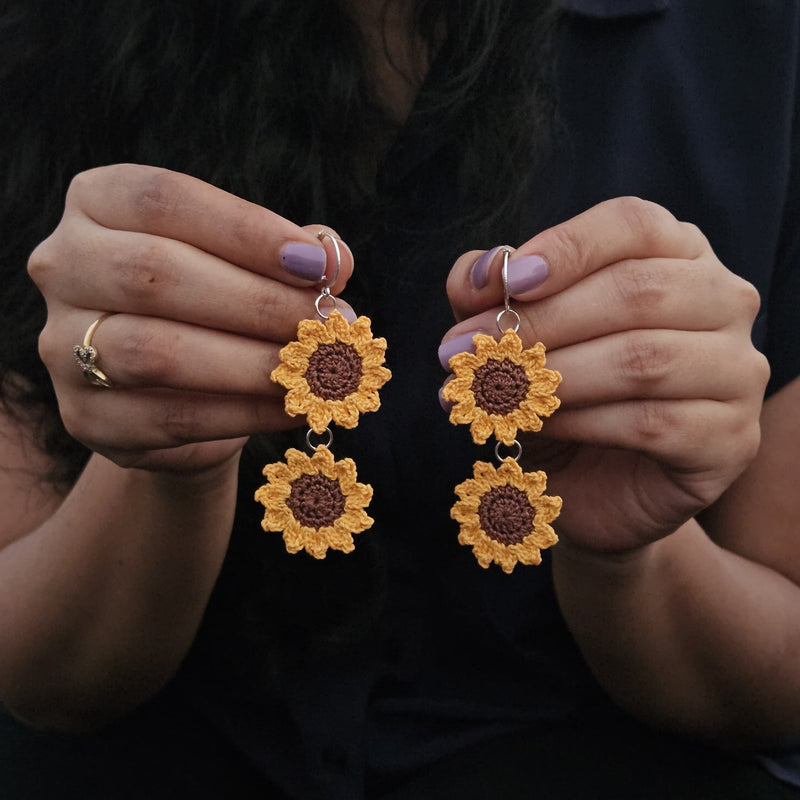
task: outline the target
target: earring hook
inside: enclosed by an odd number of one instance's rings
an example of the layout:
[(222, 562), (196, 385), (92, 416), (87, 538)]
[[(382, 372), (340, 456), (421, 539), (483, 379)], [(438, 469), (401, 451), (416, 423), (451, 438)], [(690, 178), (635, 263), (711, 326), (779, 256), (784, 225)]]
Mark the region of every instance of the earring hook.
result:
[[(508, 267), (509, 257), (513, 250), (508, 246), (503, 246), (503, 263), (501, 272), (503, 288), (504, 307), (498, 314), (496, 318), (496, 322), (501, 335), (508, 330), (512, 330), (515, 334), (519, 330), (521, 319), (519, 315), (510, 305), (510, 296), (508, 286)], [(512, 326), (504, 327), (501, 320), (507, 315), (511, 316), (514, 321)]]
[[(322, 319), (327, 320), (330, 312), (337, 309), (337, 301), (330, 291), (330, 286), (334, 284), (338, 278), (341, 267), (341, 251), (338, 238), (328, 231), (322, 230), (317, 233), (317, 237), (321, 242), (326, 238), (330, 239), (333, 245), (336, 259), (334, 273), (330, 279), (325, 275), (320, 283), (320, 293), (315, 302), (315, 308), (318, 314)], [(327, 301), (332, 304), (327, 314), (321, 308), (322, 303)]]

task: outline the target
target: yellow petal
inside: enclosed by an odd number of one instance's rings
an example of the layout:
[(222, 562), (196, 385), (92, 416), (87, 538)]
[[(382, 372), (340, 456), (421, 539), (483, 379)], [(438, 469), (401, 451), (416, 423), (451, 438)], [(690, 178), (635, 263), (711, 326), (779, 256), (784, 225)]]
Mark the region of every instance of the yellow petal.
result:
[(302, 415), (306, 414), (314, 396), (310, 394), (305, 380), (301, 376), (300, 381), (301, 385), (296, 388), (291, 388), (284, 398), (284, 406), (286, 413), (292, 416)]
[(306, 412), (308, 425), (315, 433), (319, 434), (323, 433), (328, 426), (332, 419), (332, 414), (326, 402), (315, 398), (318, 402), (311, 402)]
[(474, 442), (478, 444), (483, 444), (493, 434), (494, 426), (486, 413), (482, 412), (473, 420), (470, 426), (470, 431)]
[(448, 363), (449, 369), (458, 376), (467, 373), (471, 373), (484, 364), (485, 360), (481, 358), (476, 354), (466, 351), (458, 353), (451, 357)]
[(361, 391), (353, 397), (353, 402), (359, 413), (367, 413), (375, 411), (380, 408), (380, 399), (379, 394), (375, 391), (364, 392)]
[(325, 536), (329, 547), (333, 549), (346, 553), (352, 552), (354, 548), (353, 538), (350, 532), (337, 529), (329, 528), (325, 528)]
[(325, 327), (329, 333), (334, 335), (339, 340), (350, 344), (352, 339), (351, 326), (343, 315), (339, 311), (335, 310), (328, 315)]
[(358, 423), (359, 413), (357, 405), (349, 400), (349, 398), (341, 401), (337, 401), (332, 413), (332, 417), (336, 424), (348, 429), (356, 427)]
[(509, 330), (504, 333), (494, 349), (494, 359), (502, 360), (507, 358), (517, 363), (517, 358), (523, 351), (521, 339), (515, 331)]
[(500, 440), (504, 445), (509, 446), (513, 445), (516, 438), (517, 430), (517, 426), (509, 417), (501, 417), (497, 415), (492, 415), (491, 419), (493, 422), (494, 431), (496, 438)]

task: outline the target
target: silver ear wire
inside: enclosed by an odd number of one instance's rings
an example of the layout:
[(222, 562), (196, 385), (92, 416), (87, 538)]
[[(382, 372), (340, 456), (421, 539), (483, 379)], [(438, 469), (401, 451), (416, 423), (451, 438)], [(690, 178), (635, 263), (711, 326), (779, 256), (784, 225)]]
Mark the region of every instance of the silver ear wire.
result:
[(338, 278), (340, 272), (342, 260), (341, 258), (340, 239), (330, 232), (326, 230), (322, 230), (317, 233), (317, 238), (322, 241), (326, 238), (330, 240), (334, 247), (336, 258), (336, 262), (334, 274), (331, 278), (324, 277), (321, 283), (321, 288), (326, 288), (334, 284)]
[[(317, 237), (321, 241), (328, 237), (332, 243), (334, 248), (336, 259), (334, 274), (330, 279), (326, 275), (320, 283), (320, 293), (315, 302), (315, 308), (319, 316), (327, 321), (330, 311), (336, 310), (337, 304), (336, 298), (330, 293), (330, 286), (334, 284), (338, 278), (341, 267), (341, 250), (339, 244), (339, 239), (330, 232), (326, 230), (322, 230), (318, 232)], [(327, 314), (321, 308), (322, 303), (327, 301), (332, 304)]]
[[(498, 314), (496, 318), (496, 323), (501, 334), (512, 329), (514, 333), (518, 332), (520, 325), (520, 316), (510, 305), (510, 297), (508, 287), (508, 267), (509, 257), (513, 249), (507, 246), (503, 246), (503, 264), (501, 274), (503, 287), (504, 307)], [(512, 326), (504, 327), (502, 321), (506, 315), (511, 316), (514, 321)]]

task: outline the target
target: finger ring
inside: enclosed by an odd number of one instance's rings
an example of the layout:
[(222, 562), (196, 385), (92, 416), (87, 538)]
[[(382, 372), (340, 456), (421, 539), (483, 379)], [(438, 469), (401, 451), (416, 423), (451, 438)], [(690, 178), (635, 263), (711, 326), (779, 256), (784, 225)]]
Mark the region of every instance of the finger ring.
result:
[(110, 312), (102, 315), (90, 325), (85, 334), (81, 345), (74, 345), (73, 352), (78, 366), (82, 369), (84, 377), (93, 385), (106, 388), (110, 388), (113, 384), (104, 372), (97, 367), (98, 351), (90, 342), (100, 324), (115, 312)]

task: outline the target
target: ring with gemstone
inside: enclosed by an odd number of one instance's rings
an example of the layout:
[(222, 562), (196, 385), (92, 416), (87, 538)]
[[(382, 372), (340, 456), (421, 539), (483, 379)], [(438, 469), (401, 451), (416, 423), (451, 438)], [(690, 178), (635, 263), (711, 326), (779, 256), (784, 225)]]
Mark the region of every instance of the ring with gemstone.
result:
[(99, 356), (97, 349), (90, 343), (98, 327), (104, 320), (113, 315), (114, 311), (102, 315), (90, 325), (85, 334), (81, 345), (74, 345), (73, 350), (76, 362), (81, 369), (86, 380), (93, 385), (109, 389), (113, 384), (106, 374), (97, 366), (97, 360)]

